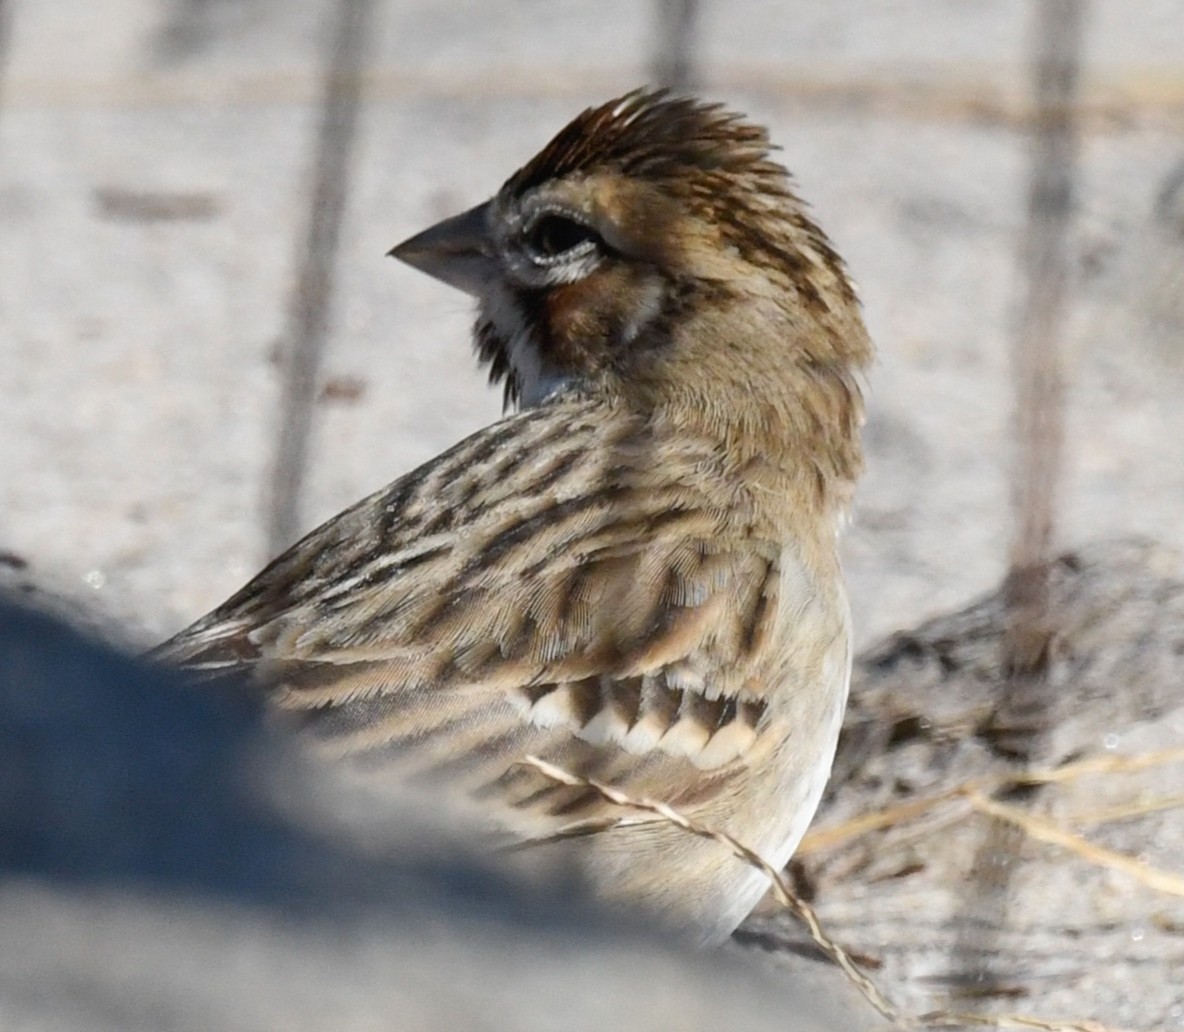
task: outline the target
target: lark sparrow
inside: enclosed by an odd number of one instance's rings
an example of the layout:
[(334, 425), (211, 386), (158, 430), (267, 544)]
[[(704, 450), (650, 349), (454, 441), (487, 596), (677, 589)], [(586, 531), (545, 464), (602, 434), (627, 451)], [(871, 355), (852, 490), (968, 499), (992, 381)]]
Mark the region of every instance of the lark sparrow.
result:
[(647, 815), (606, 804), (594, 791), (557, 785), (519, 763), (529, 753), (642, 798), (658, 799), (739, 839), (779, 866), (788, 860), (813, 814), (828, 775), (846, 700), (851, 654), (849, 620), (836, 542), (861, 464), (859, 371), (872, 356), (857, 300), (839, 258), (771, 156), (766, 131), (715, 105), (640, 90), (580, 114), (488, 201), (395, 247), (394, 256), (477, 298), (476, 353), (519, 410), (362, 501), (305, 537), (223, 605), (159, 648), (156, 656), (195, 668), (248, 670), (329, 749), (392, 777), (422, 774), (473, 793), (494, 825), (518, 842), (568, 850), (603, 895), (642, 904), (707, 944), (726, 938), (760, 898), (766, 880), (721, 847)]

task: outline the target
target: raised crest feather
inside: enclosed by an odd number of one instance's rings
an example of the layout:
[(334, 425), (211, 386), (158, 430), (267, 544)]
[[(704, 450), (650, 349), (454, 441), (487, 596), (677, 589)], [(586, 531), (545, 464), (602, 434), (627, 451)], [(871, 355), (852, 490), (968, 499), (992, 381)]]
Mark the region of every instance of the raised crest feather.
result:
[(505, 190), (516, 197), (545, 182), (575, 174), (605, 171), (656, 179), (684, 177), (697, 171), (759, 177), (764, 188), (788, 194), (788, 178), (784, 168), (769, 159), (772, 148), (766, 130), (720, 104), (673, 96), (668, 91), (641, 89), (579, 114), (536, 156), (507, 182)]

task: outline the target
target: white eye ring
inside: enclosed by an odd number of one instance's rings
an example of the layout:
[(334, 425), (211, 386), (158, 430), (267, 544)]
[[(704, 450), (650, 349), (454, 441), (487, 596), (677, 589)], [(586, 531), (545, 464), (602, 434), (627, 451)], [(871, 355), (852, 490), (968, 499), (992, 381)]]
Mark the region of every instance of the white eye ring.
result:
[(565, 212), (553, 210), (545, 210), (537, 215), (521, 232), (527, 255), (538, 265), (549, 266), (570, 261), (598, 250), (603, 244), (601, 237), (594, 229)]

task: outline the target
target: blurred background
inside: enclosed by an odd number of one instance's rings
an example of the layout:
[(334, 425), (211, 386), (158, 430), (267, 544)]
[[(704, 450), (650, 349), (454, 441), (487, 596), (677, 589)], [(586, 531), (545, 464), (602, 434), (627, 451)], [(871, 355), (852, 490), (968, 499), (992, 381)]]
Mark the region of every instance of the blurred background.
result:
[[(579, 109), (653, 80), (679, 83), (767, 122), (788, 166), (857, 280), (880, 358), (869, 376), (868, 469), (845, 550), (861, 644), (995, 587), (1008, 565), (1014, 413), (1011, 351), (1024, 292), (1019, 259), (1028, 188), (1034, 4), (1010, 0), (702, 0), (698, 3), (627, 0), (98, 0), (0, 0), (0, 349), (5, 387), (0, 413), (0, 567), (50, 589), (145, 645), (177, 629), (229, 595), (280, 545), (500, 415), (500, 400), (470, 359), (468, 300), (383, 256), (392, 245), (439, 218), (486, 198)], [(1084, 10), (1064, 332), (1068, 430), (1056, 536), (1061, 545), (1132, 532), (1184, 546), (1184, 163), (1184, 4), (1170, 0), (1093, 0)]]

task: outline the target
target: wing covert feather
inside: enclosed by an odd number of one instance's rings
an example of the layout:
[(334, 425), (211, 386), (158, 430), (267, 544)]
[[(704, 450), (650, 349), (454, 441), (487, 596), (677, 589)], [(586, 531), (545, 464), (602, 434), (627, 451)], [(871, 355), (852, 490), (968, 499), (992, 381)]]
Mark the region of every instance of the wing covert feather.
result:
[(253, 667), (284, 710), (297, 713), (330, 751), (415, 772), (445, 772), (475, 791), (499, 791), (514, 808), (548, 818), (540, 832), (607, 819), (587, 793), (544, 784), (514, 764), (529, 752), (637, 792), (680, 783), (722, 791), (759, 742), (767, 720), (760, 645), (777, 613), (780, 551), (737, 532), (737, 514), (705, 502), (728, 494), (669, 475), (681, 465), (709, 476), (710, 457), (654, 456), (636, 441), (635, 428), (612, 426), (577, 404), (556, 412), (533, 409), (479, 433), (313, 532), (216, 611), (157, 650), (160, 658), (199, 667)]

